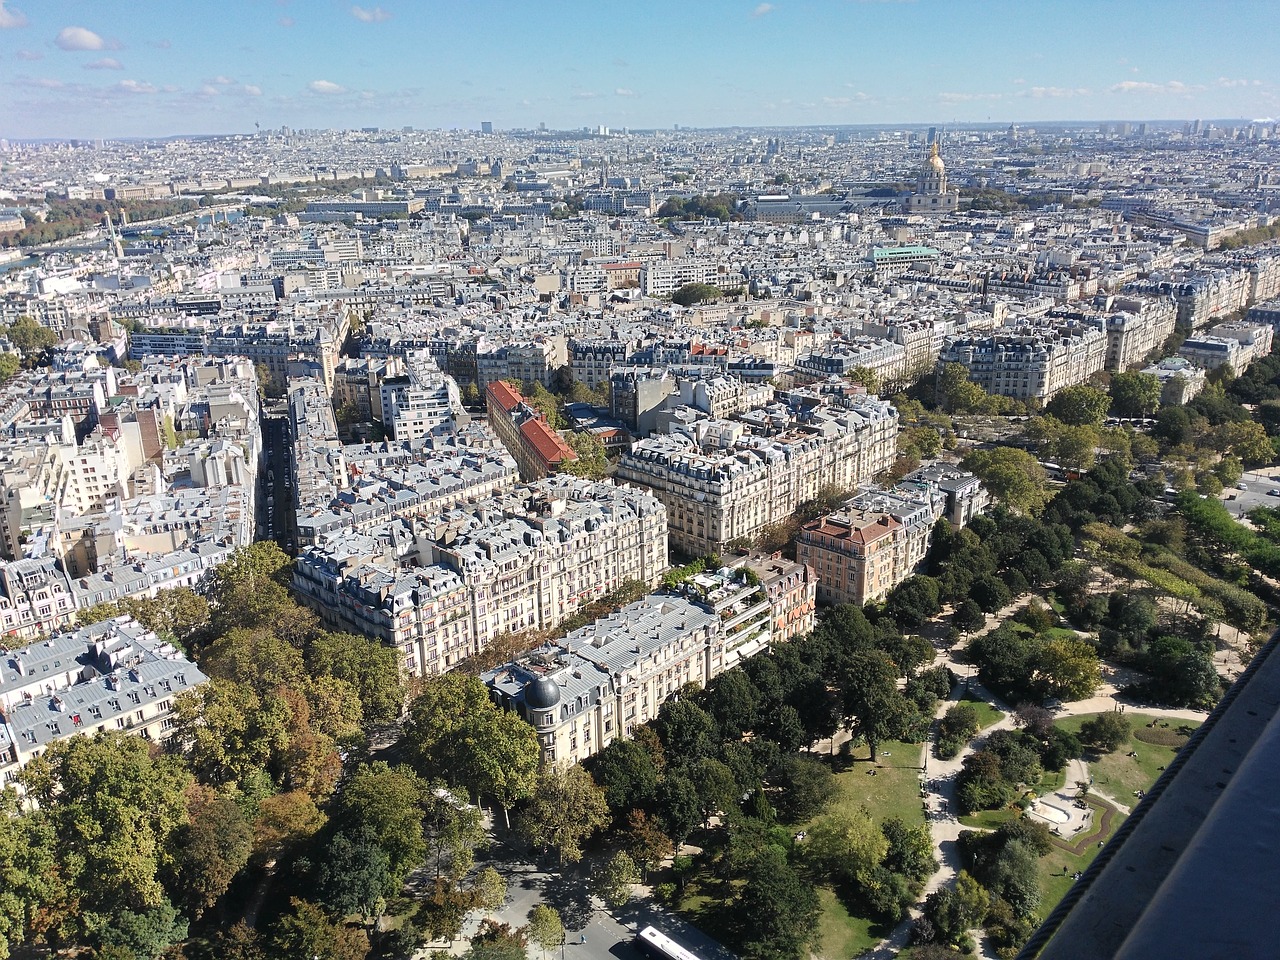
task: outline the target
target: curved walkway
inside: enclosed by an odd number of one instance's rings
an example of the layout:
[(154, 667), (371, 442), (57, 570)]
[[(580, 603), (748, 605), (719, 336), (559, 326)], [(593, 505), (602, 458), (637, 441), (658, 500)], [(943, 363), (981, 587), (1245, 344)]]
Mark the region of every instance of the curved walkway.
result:
[[(939, 867), (926, 883), (922, 897), (954, 882), (961, 866), (957, 843), (960, 833), (974, 828), (963, 826), (957, 818), (956, 777), (962, 768), (964, 759), (978, 749), (995, 730), (1013, 729), (1012, 709), (975, 679), (968, 678), (957, 684), (947, 699), (939, 704), (934, 718), (940, 719), (948, 709), (966, 695), (979, 698), (1006, 714), (999, 721), (985, 728), (953, 758), (945, 761), (932, 756), (932, 737), (921, 748), (921, 766), (926, 771), (922, 784), (922, 797)], [(1138, 706), (1123, 700), (1114, 682), (1120, 678), (1117, 671), (1109, 670), (1094, 697), (1065, 704), (1055, 712), (1058, 718), (1116, 710), (1122, 705), (1150, 715), (1165, 718), (1203, 721), (1208, 715), (1205, 711)], [(1017, 599), (995, 614), (988, 615), (986, 627), (966, 636), (962, 642), (948, 649), (935, 642), (939, 654), (933, 665), (948, 667), (957, 677), (965, 678), (970, 671), (969, 664), (958, 664), (953, 658), (973, 637), (989, 631), (1028, 604), (1034, 595), (1028, 594)], [(866, 960), (889, 960), (908, 945), (913, 922), (921, 913), (920, 907), (913, 907), (909, 918), (897, 926), (886, 939), (862, 956)], [(1082, 760), (1072, 760), (1067, 769), (1067, 783), (1089, 780), (1088, 765)], [(998, 960), (982, 932), (976, 930), (979, 955), (990, 960)], [(1130, 807), (1095, 790), (1090, 791), (1126, 816)], [(1111, 816), (1104, 816), (1103, 823), (1109, 823)]]

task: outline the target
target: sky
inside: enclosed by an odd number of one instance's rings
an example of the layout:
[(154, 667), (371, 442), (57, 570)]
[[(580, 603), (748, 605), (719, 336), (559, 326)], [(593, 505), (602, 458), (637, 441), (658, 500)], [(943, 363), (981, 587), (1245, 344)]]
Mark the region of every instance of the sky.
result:
[(1279, 0), (533, 0), (368, 0), (368, 5), (326, 0), (0, 0), (0, 137), (114, 137), (249, 132), (260, 126), (476, 128), (485, 119), (502, 128), (729, 126), (1269, 118), (1280, 115)]

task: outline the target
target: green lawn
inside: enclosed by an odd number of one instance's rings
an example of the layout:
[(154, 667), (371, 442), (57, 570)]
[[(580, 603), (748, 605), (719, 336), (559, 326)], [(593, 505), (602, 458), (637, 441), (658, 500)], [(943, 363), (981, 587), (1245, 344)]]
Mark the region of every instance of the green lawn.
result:
[(1023, 814), (1020, 810), (1009, 808), (1004, 808), (997, 810), (985, 810), (966, 815), (959, 816), (959, 821), (962, 825), (983, 830), (993, 830), (1005, 823), (1016, 819)]
[[(877, 824), (895, 816), (912, 825), (925, 823), (920, 795), (920, 767), (921, 745), (892, 742), (879, 745), (877, 765), (869, 764), (867, 747), (855, 747), (852, 762), (842, 758), (843, 769), (837, 776), (838, 793), (833, 799), (830, 809), (846, 805), (868, 807)], [(819, 935), (813, 946), (814, 954), (823, 960), (845, 960), (873, 947), (889, 932), (873, 920), (852, 915), (846, 906), (830, 889), (818, 887), (822, 911), (819, 920)], [(874, 777), (868, 772), (875, 769)]]
[(978, 715), (979, 729), (984, 730), (1002, 719), (1006, 715), (985, 701), (966, 693), (961, 699), (961, 702), (969, 703), (974, 707)]
[[(827, 810), (848, 806), (867, 806), (877, 824), (896, 816), (913, 825), (925, 823), (920, 795), (920, 744), (890, 742), (879, 745), (877, 764), (870, 764), (866, 746), (855, 747), (852, 761), (846, 756), (831, 758), (819, 753), (813, 756), (834, 765), (838, 790)], [(821, 908), (817, 935), (811, 950), (821, 960), (846, 960), (874, 946), (891, 932), (876, 921), (851, 914), (847, 905), (829, 888), (818, 886)], [(708, 934), (725, 942), (733, 942), (732, 917), (722, 906), (736, 896), (737, 886), (716, 878), (713, 866), (703, 865), (688, 877), (678, 909), (686, 918)], [(650, 878), (653, 883), (675, 879), (667, 872)], [(806, 829), (810, 823), (788, 825), (788, 829)]]
[[(1146, 743), (1131, 737), (1129, 742), (1119, 747), (1116, 751), (1087, 761), (1097, 790), (1116, 799), (1119, 803), (1132, 807), (1137, 801), (1135, 791), (1149, 789), (1177, 753), (1178, 748)], [(1199, 726), (1198, 722), (1160, 719), (1143, 713), (1126, 713), (1135, 728), (1156, 722), (1159, 729), (1175, 730), (1183, 726), (1194, 728)], [(1098, 714), (1089, 714), (1061, 719), (1056, 725), (1077, 735), (1082, 724)], [(1127, 756), (1132, 751), (1136, 757)]]
[[(1084, 871), (1093, 860), (1101, 848), (1095, 842), (1086, 849), (1084, 854), (1078, 857), (1055, 845), (1048, 854), (1039, 860), (1039, 877), (1042, 896), (1040, 914), (1043, 918), (1059, 903), (1074, 882), (1071, 874)], [(1124, 819), (1123, 815), (1115, 814), (1112, 819), (1110, 831), (1104, 839), (1109, 841)]]
[(1064, 639), (1073, 640), (1079, 638), (1075, 630), (1064, 627), (1051, 627), (1040, 635), (1045, 640)]
[(911, 825), (925, 822), (920, 794), (920, 772), (921, 745), (887, 741), (879, 747), (877, 765), (869, 763), (867, 747), (854, 747), (853, 762), (843, 759), (843, 769), (837, 776), (838, 793), (831, 806), (847, 804), (868, 807), (877, 824), (895, 815)]
[(818, 925), (818, 936), (811, 945), (814, 955), (825, 960), (845, 960), (849, 957), (855, 957), (872, 948), (889, 932), (874, 921), (850, 914), (846, 906), (830, 888), (818, 887), (818, 892), (821, 908)]

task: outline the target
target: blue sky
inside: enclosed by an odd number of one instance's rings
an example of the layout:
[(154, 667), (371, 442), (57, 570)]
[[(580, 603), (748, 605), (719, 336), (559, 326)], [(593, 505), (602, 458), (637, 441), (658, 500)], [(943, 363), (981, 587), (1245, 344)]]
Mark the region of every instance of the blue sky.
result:
[(320, 0), (0, 0), (0, 137), (102, 137), (250, 131), (256, 121), (264, 127), (476, 127), (484, 119), (502, 127), (711, 126), (1123, 119), (1260, 118), (1280, 115), (1279, 1), (1275, 0), (651, 0), (368, 0), (367, 5)]

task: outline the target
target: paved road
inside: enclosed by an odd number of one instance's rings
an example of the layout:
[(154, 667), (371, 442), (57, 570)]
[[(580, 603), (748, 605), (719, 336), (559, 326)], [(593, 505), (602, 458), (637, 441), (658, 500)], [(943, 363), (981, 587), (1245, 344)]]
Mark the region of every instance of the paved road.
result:
[[(494, 832), (499, 836), (478, 863), (478, 867), (492, 865), (508, 880), (508, 897), (503, 907), (491, 914), (475, 911), (464, 922), (462, 938), (451, 944), (428, 944), (416, 957), (425, 958), (435, 949), (461, 955), (469, 946), (468, 941), (487, 916), (515, 927), (526, 925), (532, 908), (543, 902), (557, 909), (568, 934), (562, 952), (566, 960), (636, 960), (641, 956), (632, 943), (637, 930), (651, 924), (694, 952), (702, 960), (737, 960), (727, 949), (678, 916), (655, 904), (647, 894), (619, 911), (611, 911), (590, 894), (590, 875), (603, 864), (590, 860), (557, 871), (551, 863), (532, 860), (526, 848), (497, 824)], [(542, 960), (538, 948), (530, 946), (530, 956)], [(637, 894), (649, 892), (638, 886)]]

